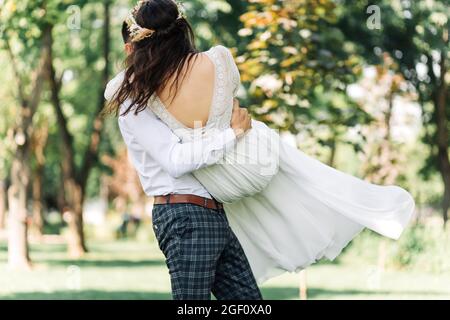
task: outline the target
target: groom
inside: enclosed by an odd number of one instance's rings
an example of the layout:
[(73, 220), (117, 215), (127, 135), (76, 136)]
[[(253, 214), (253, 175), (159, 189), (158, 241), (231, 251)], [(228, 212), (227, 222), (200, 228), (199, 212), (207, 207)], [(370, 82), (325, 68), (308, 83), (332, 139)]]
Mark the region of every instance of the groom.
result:
[[(150, 111), (140, 113), (136, 116), (131, 112), (124, 116), (119, 116), (119, 126), (133, 163), (139, 175), (141, 183), (147, 195), (154, 196), (154, 207), (152, 215), (153, 227), (160, 248), (165, 256), (171, 279), (172, 293), (174, 299), (200, 300), (210, 300), (212, 292), (218, 300), (260, 300), (262, 297), (246, 256), (238, 240), (230, 227), (222, 204), (213, 199), (204, 187), (191, 175), (192, 171), (220, 162), (228, 148), (232, 148), (240, 137), (251, 128), (249, 113), (235, 102), (230, 128), (222, 132), (213, 139), (205, 138), (200, 142), (201, 148), (197, 148), (193, 143), (181, 143), (168, 127)], [(122, 79), (120, 74), (109, 83), (105, 92), (106, 99), (110, 100), (114, 92), (114, 88)], [(122, 34), (125, 44), (125, 51), (129, 54), (133, 49), (129, 39), (127, 24), (123, 23)]]

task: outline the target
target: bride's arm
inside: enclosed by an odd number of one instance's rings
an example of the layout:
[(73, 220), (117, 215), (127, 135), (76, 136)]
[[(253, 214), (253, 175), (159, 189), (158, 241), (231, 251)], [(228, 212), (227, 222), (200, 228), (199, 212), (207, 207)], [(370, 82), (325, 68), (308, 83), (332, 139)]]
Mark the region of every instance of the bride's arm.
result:
[(119, 116), (119, 126), (126, 143), (130, 147), (133, 143), (137, 143), (150, 156), (162, 166), (164, 170), (174, 177), (179, 177), (185, 174), (216, 163), (223, 159), (226, 150), (234, 146), (236, 142), (236, 135), (233, 129), (229, 128), (211, 137), (205, 138), (200, 137), (193, 142), (181, 143), (180, 139), (160, 120), (150, 110), (146, 110), (135, 115), (131, 112), (124, 116)]

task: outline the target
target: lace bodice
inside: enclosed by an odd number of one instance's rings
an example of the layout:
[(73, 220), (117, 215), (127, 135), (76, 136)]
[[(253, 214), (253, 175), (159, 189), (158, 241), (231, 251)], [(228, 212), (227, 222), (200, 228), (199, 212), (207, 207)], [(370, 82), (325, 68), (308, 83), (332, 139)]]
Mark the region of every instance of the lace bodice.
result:
[(148, 103), (149, 108), (164, 122), (168, 125), (175, 134), (183, 141), (192, 141), (198, 134), (207, 135), (213, 132), (221, 131), (230, 127), (231, 116), (233, 107), (233, 100), (239, 87), (240, 81), (240, 75), (231, 53), (227, 48), (221, 45), (217, 45), (205, 52), (214, 64), (215, 68), (215, 81), (212, 102), (207, 122), (205, 126), (201, 128), (189, 128), (179, 121), (169, 112), (156, 94), (154, 94)]

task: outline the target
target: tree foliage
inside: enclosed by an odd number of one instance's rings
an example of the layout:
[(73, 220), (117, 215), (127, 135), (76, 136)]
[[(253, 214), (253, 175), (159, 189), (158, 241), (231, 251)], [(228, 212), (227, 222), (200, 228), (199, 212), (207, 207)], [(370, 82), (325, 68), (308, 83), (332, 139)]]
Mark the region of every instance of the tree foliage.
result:
[(422, 107), (424, 130), (423, 141), (429, 148), (429, 155), (422, 168), (421, 172), (426, 179), (437, 173), (441, 176), (444, 186), (444, 192), (442, 205), (445, 222), (447, 218), (447, 212), (450, 205), (450, 165), (448, 152), (449, 140), (450, 101), (448, 97), (450, 73), (449, 64), (450, 58), (449, 25), (450, 11), (448, 0), (406, 1), (378, 1), (376, 7), (379, 11), (381, 20), (378, 28), (366, 28), (367, 8), (371, 5), (370, 1), (358, 1), (340, 0), (339, 5), (347, 10), (340, 10), (340, 17), (339, 26), (351, 41), (357, 45), (358, 52), (368, 61), (375, 63), (379, 63), (385, 51), (394, 58), (398, 66), (398, 70), (409, 83), (413, 91), (417, 93), (419, 102)]
[(243, 39), (238, 60), (243, 82), (247, 85), (250, 108), (261, 119), (268, 122), (281, 129), (297, 132), (300, 125), (314, 122), (353, 125), (356, 121), (355, 116), (360, 115), (353, 104), (345, 99), (345, 90), (347, 85), (355, 80), (360, 70), (359, 58), (352, 53), (352, 47), (347, 44), (344, 36), (336, 26), (335, 5), (333, 1), (320, 0), (279, 1), (273, 0), (252, 0), (246, 13), (241, 16), (243, 27), (239, 32)]

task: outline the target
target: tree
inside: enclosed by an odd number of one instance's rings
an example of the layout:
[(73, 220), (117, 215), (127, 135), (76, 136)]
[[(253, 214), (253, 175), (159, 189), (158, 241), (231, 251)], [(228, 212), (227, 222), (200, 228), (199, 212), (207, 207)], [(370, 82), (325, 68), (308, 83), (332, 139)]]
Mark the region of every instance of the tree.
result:
[[(97, 90), (94, 108), (94, 112), (88, 116), (93, 119), (89, 126), (88, 132), (90, 132), (88, 139), (89, 143), (84, 152), (81, 164), (77, 167), (76, 160), (77, 149), (75, 145), (75, 139), (69, 128), (69, 121), (63, 110), (63, 101), (61, 97), (62, 86), (61, 75), (58, 75), (55, 66), (54, 44), (53, 37), (50, 38), (49, 46), (50, 58), (51, 63), (48, 64), (48, 78), (50, 86), (52, 104), (53, 104), (61, 137), (61, 149), (63, 157), (61, 166), (63, 179), (65, 213), (69, 227), (69, 237), (68, 246), (69, 254), (74, 257), (78, 257), (84, 254), (87, 250), (85, 242), (83, 227), (83, 205), (86, 193), (86, 186), (90, 171), (94, 166), (98, 160), (97, 156), (103, 124), (103, 119), (100, 114), (104, 106), (104, 101), (103, 92), (109, 79), (110, 69), (110, 12), (111, 2), (108, 0), (102, 2), (104, 19), (103, 22), (101, 59), (103, 63), (103, 67), (101, 71), (100, 82)], [(86, 50), (91, 49), (87, 46)]]
[(43, 183), (45, 164), (45, 150), (48, 140), (49, 123), (46, 119), (40, 121), (35, 125), (35, 129), (31, 138), (31, 148), (34, 155), (34, 165), (32, 165), (32, 220), (35, 233), (38, 237), (42, 236), (44, 226), (43, 205), (44, 201), (43, 196)]
[(378, 1), (376, 8), (381, 14), (382, 19), (377, 28), (369, 28), (366, 24), (368, 16), (369, 1), (355, 1), (341, 0), (340, 2), (346, 10), (341, 10), (339, 17), (339, 27), (358, 47), (358, 51), (366, 58), (369, 63), (379, 63), (384, 52), (389, 53), (395, 60), (403, 77), (412, 85), (418, 96), (418, 100), (421, 105), (425, 128), (423, 140), (430, 148), (430, 153), (427, 161), (421, 172), (428, 179), (434, 172), (438, 172), (442, 178), (444, 189), (442, 200), (442, 212), (444, 223), (448, 220), (448, 210), (450, 206), (450, 164), (448, 152), (449, 144), (449, 118), (448, 79), (450, 73), (448, 69), (449, 57), (449, 25), (450, 9), (446, 0), (416, 1)]
[[(35, 25), (33, 19), (29, 22), (33, 27), (26, 30), (21, 19), (33, 10), (37, 10), (36, 4), (27, 3), (23, 6), (17, 7), (15, 1), (8, 1), (1, 13), (2, 27), (1, 31), (4, 47), (9, 57), (17, 90), (17, 101), (19, 105), (11, 132), (11, 150), (14, 154), (10, 174), (11, 183), (8, 189), (9, 218), (8, 255), (8, 262), (11, 268), (30, 268), (30, 262), (27, 238), (28, 230), (28, 200), (27, 193), (30, 182), (30, 176), (31, 138), (33, 131), (32, 120), (40, 102), (45, 74), (48, 51), (45, 44), (49, 41), (49, 28), (43, 24), (41, 29)], [(31, 68), (26, 68), (22, 62), (29, 59), (38, 63), (31, 63)], [(15, 51), (13, 45), (20, 42), (24, 46)]]
[(232, 47), (237, 45), (239, 38), (237, 34), (241, 26), (239, 18), (246, 10), (248, 6), (248, 1), (236, 0), (194, 0), (183, 3), (187, 13), (188, 19), (194, 29), (194, 31), (200, 50), (207, 50), (213, 44), (221, 44)]
[(5, 228), (6, 210), (6, 189), (5, 182), (4, 180), (0, 180), (0, 230), (2, 230)]
[(115, 158), (105, 154), (102, 158), (102, 163), (109, 167), (113, 174), (110, 176), (105, 178), (105, 185), (108, 189), (109, 198), (113, 200), (114, 207), (117, 212), (122, 214), (129, 211), (135, 217), (142, 217), (145, 211), (145, 206), (149, 199), (147, 195), (143, 191), (137, 174), (133, 168), (132, 164), (129, 159), (127, 150), (123, 145), (117, 152)]
[[(397, 72), (398, 67), (386, 52), (381, 65), (366, 67), (366, 76), (353, 85), (354, 91), (358, 92), (354, 98), (373, 119), (369, 124), (361, 127), (361, 133), (365, 138), (360, 155), (363, 175), (370, 182), (382, 185), (394, 185), (405, 175), (406, 163), (405, 153), (400, 151), (406, 139), (404, 135), (395, 135), (395, 124), (407, 120), (410, 126), (416, 124), (419, 119), (404, 116), (406, 112), (414, 112), (417, 103), (412, 103), (415, 98), (414, 93), (410, 92), (402, 75)], [(402, 111), (398, 108), (407, 108), (411, 109)]]
[[(10, 211), (19, 212), (10, 216), (18, 219), (25, 231), (11, 229), (11, 237), (20, 238), (24, 250), (9, 250), (22, 256), (22, 261), (28, 261), (26, 241), (27, 191), (30, 181), (33, 150), (36, 157), (34, 169), (37, 178), (42, 177), (42, 142), (32, 144), (30, 140), (33, 136), (32, 125), (32, 118), (39, 104), (44, 81), (47, 78), (50, 89), (50, 98), (55, 110), (55, 115), (62, 137), (62, 161), (57, 161), (62, 168), (61, 180), (63, 193), (62, 206), (69, 210), (69, 221), (70, 239), (68, 247), (72, 256), (79, 256), (85, 249), (82, 219), (82, 209), (88, 176), (97, 159), (97, 153), (103, 121), (98, 115), (103, 106), (103, 91), (109, 76), (109, 50), (110, 0), (99, 4), (92, 4), (87, 21), (97, 19), (91, 13), (103, 8), (100, 14), (104, 14), (105, 23), (101, 33), (87, 27), (88, 37), (98, 37), (100, 33), (104, 46), (100, 52), (91, 47), (92, 40), (80, 50), (72, 50), (70, 41), (72, 32), (68, 32), (65, 10), (71, 5), (77, 5), (80, 9), (86, 4), (85, 0), (69, 3), (59, 0), (19, 1), (7, 0), (1, 10), (2, 28), (2, 38), (9, 41), (4, 41), (6, 50), (14, 61), (12, 65), (18, 84), (18, 95), (26, 110), (17, 117), (18, 123), (12, 135), (14, 144), (10, 177), (13, 190), (20, 190), (10, 194), (20, 201), (20, 211), (14, 208), (15, 203), (10, 201)], [(92, 99), (92, 94), (80, 95), (75, 92), (74, 96), (82, 96), (84, 100), (80, 110), (92, 110), (86, 114), (75, 113), (86, 118), (86, 130), (77, 132), (83, 141), (89, 141), (81, 152), (77, 136), (70, 131), (71, 117), (67, 117), (64, 109), (67, 99), (63, 90), (65, 66), (73, 73), (73, 61), (80, 63), (87, 61), (93, 65), (84, 66), (86, 71), (83, 75), (91, 81), (97, 74), (95, 63), (104, 62), (104, 67), (100, 73), (98, 82), (94, 86), (86, 81), (79, 83), (82, 90), (87, 93), (86, 88), (95, 90), (96, 99)], [(39, 178), (34, 185), (35, 196), (34, 207), (37, 218), (42, 206), (42, 196), (39, 186)], [(55, 45), (55, 33), (59, 37), (66, 38), (68, 46)], [(29, 79), (23, 75), (33, 74), (27, 65), (41, 72), (34, 72), (35, 76), (31, 84)], [(63, 70), (59, 70), (55, 61), (63, 61)], [(55, 156), (53, 152), (51, 161), (55, 163)], [(34, 137), (47, 136), (35, 133)], [(29, 89), (34, 83), (36, 89)], [(41, 62), (36, 67), (36, 61)], [(52, 176), (53, 181), (59, 181)], [(56, 139), (50, 135), (49, 139)], [(20, 188), (13, 187), (20, 184)]]
[(248, 11), (241, 16), (243, 27), (238, 33), (244, 40), (237, 50), (242, 54), (237, 58), (243, 82), (247, 89), (248, 95), (246, 101), (255, 116), (276, 128), (296, 133), (309, 130), (317, 136), (317, 128), (326, 128), (327, 133), (317, 140), (322, 144), (330, 147), (329, 163), (333, 165), (337, 141), (341, 139), (346, 128), (368, 121), (368, 117), (357, 105), (347, 98), (345, 91), (348, 84), (354, 82), (360, 71), (359, 59), (346, 44), (344, 36), (336, 26), (335, 4), (331, 1), (305, 0), (291, 1), (255, 0), (248, 6)]

